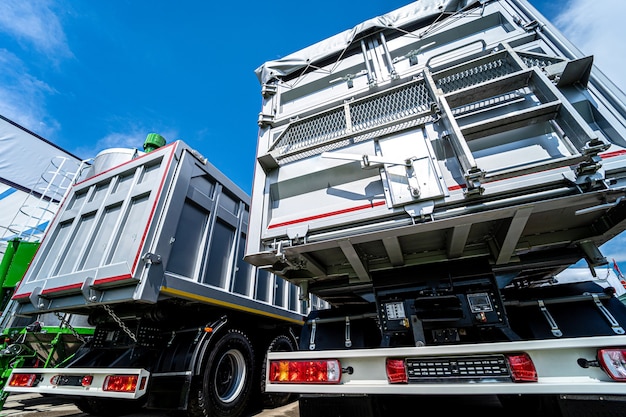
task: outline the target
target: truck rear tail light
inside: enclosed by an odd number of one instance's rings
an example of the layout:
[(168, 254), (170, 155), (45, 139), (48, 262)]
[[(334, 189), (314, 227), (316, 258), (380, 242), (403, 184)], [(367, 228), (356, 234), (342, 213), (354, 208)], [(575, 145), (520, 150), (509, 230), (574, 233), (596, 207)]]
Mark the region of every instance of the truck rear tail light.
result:
[(626, 381), (626, 349), (614, 348), (609, 349), (600, 349), (598, 352), (598, 359), (603, 370), (615, 381)]
[(304, 361), (300, 360), (288, 361), (270, 361), (270, 364), (268, 377), (270, 382), (277, 383), (297, 383), (328, 384), (339, 383), (341, 378), (341, 367), (338, 360), (322, 360)]
[(525, 353), (513, 354), (507, 355), (507, 358), (511, 372), (513, 382), (538, 382), (538, 377), (536, 369), (529, 355)]
[(93, 381), (93, 376), (91, 375), (85, 375), (81, 380), (81, 385), (85, 387), (90, 387)]
[(9, 381), (8, 385), (12, 387), (34, 387), (37, 380), (36, 374), (27, 374), (13, 373)]
[(405, 363), (404, 359), (386, 359), (386, 371), (389, 384), (390, 383), (407, 383), (408, 379)]
[(135, 392), (137, 385), (138, 379), (138, 375), (108, 375), (105, 379), (103, 385), (103, 391), (126, 392)]

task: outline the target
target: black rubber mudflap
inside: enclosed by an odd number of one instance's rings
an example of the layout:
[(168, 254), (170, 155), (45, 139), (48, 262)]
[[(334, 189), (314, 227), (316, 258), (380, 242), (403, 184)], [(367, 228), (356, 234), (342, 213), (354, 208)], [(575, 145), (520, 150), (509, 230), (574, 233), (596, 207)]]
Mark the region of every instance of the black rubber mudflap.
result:
[(563, 417), (624, 417), (626, 414), (626, 401), (624, 401), (622, 396), (622, 401), (602, 400), (598, 399), (590, 400), (564, 400), (560, 401), (560, 405)]
[(375, 410), (374, 399), (367, 396), (343, 396), (339, 397), (329, 396), (306, 396), (302, 395), (299, 399), (299, 407), (300, 417), (352, 417), (356, 416), (361, 417), (375, 417), (377, 414)]

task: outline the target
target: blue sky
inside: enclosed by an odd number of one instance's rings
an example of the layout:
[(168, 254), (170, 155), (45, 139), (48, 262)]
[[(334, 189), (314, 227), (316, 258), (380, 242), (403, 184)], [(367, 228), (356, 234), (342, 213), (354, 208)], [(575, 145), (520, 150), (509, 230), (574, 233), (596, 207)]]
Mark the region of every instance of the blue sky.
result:
[[(104, 149), (112, 147), (140, 147), (149, 132), (158, 132), (169, 141), (182, 139), (200, 152), (244, 190), (250, 192), (256, 147), (257, 119), (261, 104), (260, 87), (253, 70), (266, 61), (282, 57), (349, 28), (363, 21), (408, 4), (406, 0), (363, 0), (356, 2), (321, 0), (296, 5), (279, 2), (242, 1), (235, 3), (204, 0), (103, 0), (81, 1), (59, 0), (3, 0), (0, 23), (0, 114), (10, 119), (81, 158), (91, 158)], [(616, 40), (625, 40), (626, 28), (621, 18), (626, 14), (626, 2), (622, 0), (530, 0), (532, 4), (568, 36), (583, 52), (594, 55), (596, 65), (626, 92), (626, 83), (624, 47), (615, 51)], [(626, 261), (621, 249), (626, 236), (619, 236), (603, 248), (606, 257)]]

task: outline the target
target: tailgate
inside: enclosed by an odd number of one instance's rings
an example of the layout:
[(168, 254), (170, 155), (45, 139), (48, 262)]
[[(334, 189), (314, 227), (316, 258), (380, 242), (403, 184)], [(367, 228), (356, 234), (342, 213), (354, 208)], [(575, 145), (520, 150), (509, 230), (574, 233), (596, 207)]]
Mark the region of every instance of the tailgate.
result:
[[(26, 309), (34, 307), (40, 311), (48, 308), (51, 300), (64, 297), (68, 300), (63, 307), (71, 307), (73, 302), (78, 306), (97, 299), (101, 291), (108, 288), (117, 288), (108, 293), (109, 301), (143, 300), (145, 285), (140, 285), (145, 263), (147, 259), (145, 251), (155, 237), (156, 221), (163, 209), (164, 199), (173, 177), (176, 165), (175, 155), (181, 152), (179, 141), (172, 144), (106, 169), (76, 184), (71, 190), (48, 229), (42, 243), (13, 298), (24, 305)], [(98, 157), (93, 165), (98, 168)], [(111, 154), (107, 153), (104, 158), (110, 159)]]

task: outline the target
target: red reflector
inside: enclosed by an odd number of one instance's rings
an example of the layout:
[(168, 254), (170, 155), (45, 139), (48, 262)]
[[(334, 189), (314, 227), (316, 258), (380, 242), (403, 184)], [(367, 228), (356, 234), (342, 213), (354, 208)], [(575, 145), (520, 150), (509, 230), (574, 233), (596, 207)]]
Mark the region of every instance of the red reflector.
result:
[(279, 383), (339, 383), (341, 376), (341, 367), (338, 360), (315, 360), (311, 361), (271, 361), (270, 364), (268, 377), (270, 382)]
[(18, 374), (20, 373), (11, 375), (11, 379), (9, 380), (8, 385), (14, 387), (31, 387), (35, 385), (36, 379), (36, 374)]
[(85, 375), (81, 380), (81, 385), (85, 387), (91, 386), (91, 385), (93, 381), (93, 376), (91, 375)]
[(533, 363), (529, 355), (525, 353), (520, 353), (522, 354), (507, 355), (507, 358), (511, 371), (513, 382), (538, 382), (538, 376)]
[(408, 380), (405, 364), (403, 359), (389, 359), (389, 357), (386, 361), (386, 371), (389, 384), (390, 383), (406, 383)]
[(134, 392), (137, 386), (138, 376), (134, 375), (108, 375), (105, 379), (103, 385), (103, 391), (128, 392)]
[(608, 349), (600, 349), (598, 352), (598, 359), (603, 370), (615, 381), (626, 381), (626, 349), (614, 348), (610, 348)]

